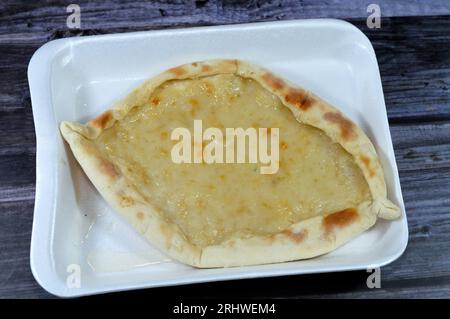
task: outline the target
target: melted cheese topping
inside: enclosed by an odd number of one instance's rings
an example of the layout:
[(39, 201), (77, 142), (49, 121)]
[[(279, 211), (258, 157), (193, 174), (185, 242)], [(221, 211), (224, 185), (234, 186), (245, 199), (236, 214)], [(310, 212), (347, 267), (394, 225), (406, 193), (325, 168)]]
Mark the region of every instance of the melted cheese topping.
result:
[[(167, 82), (157, 89), (146, 104), (134, 107), (125, 118), (103, 132), (95, 142), (102, 151), (121, 171), (136, 188), (169, 222), (177, 224), (191, 242), (201, 247), (218, 243), (235, 236), (268, 235), (281, 231), (294, 223), (310, 217), (354, 207), (371, 197), (368, 186), (361, 172), (350, 155), (339, 144), (335, 143), (323, 132), (310, 126), (298, 123), (288, 108), (281, 103), (280, 99), (265, 89), (256, 81), (233, 75), (218, 75), (192, 80), (178, 80)], [(178, 127), (189, 128), (193, 137), (193, 119), (203, 119), (203, 130), (209, 127), (221, 128), (224, 134), (225, 128), (250, 127), (280, 128), (280, 167), (277, 173), (272, 175), (263, 175), (258, 172), (261, 164), (174, 164), (171, 158), (171, 149), (176, 142), (170, 139), (172, 130)]]

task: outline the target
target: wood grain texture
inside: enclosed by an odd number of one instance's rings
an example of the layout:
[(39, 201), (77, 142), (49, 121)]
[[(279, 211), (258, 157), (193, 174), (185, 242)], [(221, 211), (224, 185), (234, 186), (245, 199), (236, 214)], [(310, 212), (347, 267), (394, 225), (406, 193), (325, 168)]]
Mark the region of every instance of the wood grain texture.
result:
[(366, 1), (333, 1), (327, 5), (313, 1), (172, 1), (162, 2), (109, 0), (101, 2), (78, 1), (82, 9), (82, 30), (72, 31), (65, 27), (65, 6), (72, 2), (60, 1), (0, 1), (0, 122), (0, 298), (15, 297), (51, 297), (33, 280), (29, 265), (29, 251), (34, 200), (35, 168), (35, 137), (26, 72), (30, 57), (39, 46), (52, 39), (71, 36), (201, 25), (236, 23), (312, 17), (333, 17), (347, 19), (361, 29), (372, 41), (378, 58), (391, 130), (410, 227), (410, 242), (404, 255), (394, 263), (382, 268), (382, 288), (369, 290), (366, 285), (367, 272), (353, 272), (260, 279), (191, 285), (122, 293), (126, 295), (206, 297), (223, 296), (243, 297), (330, 298), (428, 297), (449, 298), (450, 294), (450, 104), (450, 32), (450, 9), (447, 1), (399, 1), (394, 4), (388, 1), (379, 1), (383, 17), (381, 30), (371, 30), (366, 27)]
[[(111, 31), (144, 30), (183, 26), (223, 24), (294, 19), (319, 18), (341, 18), (345, 19), (367, 17), (367, 7), (370, 1), (362, 0), (349, 1), (345, 0), (324, 1), (308, 0), (252, 0), (248, 1), (226, 0), (195, 1), (191, 0), (183, 1), (110, 0), (102, 1), (91, 1), (87, 0), (69, 1), (58, 0), (54, 1), (38, 1), (2, 0), (0, 4), (0, 34), (44, 33), (57, 30), (61, 32), (66, 32), (65, 24), (67, 16), (66, 7), (71, 3), (79, 4), (81, 8), (82, 20), (82, 29), (102, 33), (110, 33)], [(429, 0), (425, 1), (417, 0), (377, 0), (383, 17), (444, 15), (449, 13), (450, 9), (447, 0)]]
[(365, 22), (349, 20), (365, 32), (371, 41), (376, 51), (379, 64), (388, 112), (390, 123), (398, 123), (408, 121), (420, 121), (429, 120), (441, 121), (450, 119), (450, 83), (449, 79), (450, 65), (449, 53), (450, 49), (450, 18), (431, 18), (425, 19), (408, 18), (409, 23), (404, 23), (404, 19), (383, 19), (382, 26), (379, 30), (370, 30), (365, 26)]

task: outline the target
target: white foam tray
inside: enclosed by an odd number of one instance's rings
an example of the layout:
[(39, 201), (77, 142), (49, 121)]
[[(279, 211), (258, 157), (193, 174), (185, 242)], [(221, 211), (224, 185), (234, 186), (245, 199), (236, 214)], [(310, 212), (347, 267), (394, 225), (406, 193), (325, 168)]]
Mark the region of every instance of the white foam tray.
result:
[[(31, 248), (31, 267), (36, 280), (50, 293), (61, 296), (75, 296), (130, 289), (222, 280), (363, 269), (385, 265), (399, 257), (407, 246), (408, 232), (398, 174), (388, 124), (377, 60), (370, 42), (363, 33), (349, 23), (336, 20), (322, 19), (155, 31), (60, 39), (45, 44), (31, 57), (28, 72), (37, 140), (37, 166), (36, 197)], [(176, 65), (194, 61), (215, 58), (235, 58), (247, 60), (261, 65), (299, 85), (309, 89), (339, 108), (362, 127), (375, 144), (384, 168), (390, 197), (402, 209), (402, 218), (392, 222), (379, 221), (372, 229), (334, 252), (314, 259), (276, 264), (222, 269), (196, 269), (171, 260), (155, 249), (137, 234), (110, 209), (86, 177), (63, 141), (58, 129), (61, 120), (85, 121), (101, 112), (144, 80)], [(80, 288), (71, 288), (66, 285), (71, 264), (80, 265)]]

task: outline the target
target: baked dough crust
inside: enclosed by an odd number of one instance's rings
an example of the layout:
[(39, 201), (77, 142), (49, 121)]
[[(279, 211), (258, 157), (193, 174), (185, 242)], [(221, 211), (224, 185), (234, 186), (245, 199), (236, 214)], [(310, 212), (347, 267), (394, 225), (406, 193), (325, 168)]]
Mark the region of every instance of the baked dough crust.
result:
[[(400, 216), (400, 209), (387, 198), (386, 186), (382, 168), (373, 144), (361, 129), (338, 110), (312, 93), (296, 86), (260, 67), (240, 60), (211, 60), (187, 64), (170, 69), (144, 83), (108, 110), (85, 125), (72, 122), (62, 122), (60, 128), (63, 136), (70, 146), (74, 155), (89, 178), (109, 204), (127, 220), (134, 228), (154, 245), (174, 259), (193, 266), (203, 268), (237, 266), (282, 262), (310, 258), (327, 253), (342, 245), (374, 225), (378, 217), (385, 219), (394, 219)], [(192, 79), (219, 74), (232, 74), (255, 80), (266, 89), (278, 96), (285, 106), (289, 108), (299, 122), (313, 126), (323, 131), (334, 141), (338, 143), (353, 157), (355, 162), (362, 172), (368, 184), (372, 200), (363, 202), (358, 206), (329, 214), (314, 217), (295, 223), (278, 233), (267, 236), (253, 236), (242, 238), (232, 238), (217, 244), (204, 247), (199, 247), (188, 241), (179, 226), (166, 220), (139, 193), (134, 187), (111, 162), (104, 158), (93, 142), (103, 131), (124, 118), (133, 107), (148, 101), (153, 91), (165, 82), (172, 80)]]

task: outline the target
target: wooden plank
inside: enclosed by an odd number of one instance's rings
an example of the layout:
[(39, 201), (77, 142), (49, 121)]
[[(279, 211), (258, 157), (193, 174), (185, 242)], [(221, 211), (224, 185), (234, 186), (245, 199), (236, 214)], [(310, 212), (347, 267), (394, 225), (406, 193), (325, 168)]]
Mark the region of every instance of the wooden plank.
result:
[(363, 21), (350, 20), (368, 36), (372, 43), (377, 55), (390, 122), (399, 122), (419, 120), (450, 120), (450, 53), (450, 17), (429, 17), (425, 19), (409, 18), (391, 18), (383, 19), (381, 29), (369, 30)]
[[(127, 293), (136, 294), (178, 296), (204, 296), (209, 295), (263, 297), (356, 297), (361, 298), (394, 297), (450, 297), (450, 253), (449, 249), (450, 191), (450, 104), (448, 88), (450, 76), (450, 43), (449, 39), (450, 19), (446, 17), (384, 18), (380, 30), (368, 30), (363, 19), (350, 20), (371, 38), (378, 56), (394, 145), (410, 227), (410, 241), (406, 253), (397, 261), (382, 269), (382, 289), (369, 290), (365, 285), (366, 272), (357, 272), (251, 280), (158, 289)], [(29, 244), (31, 231), (35, 175), (35, 136), (26, 73), (27, 64), (33, 52), (49, 39), (71, 36), (80, 32), (69, 31), (64, 27), (66, 13), (58, 11), (67, 4), (60, 0), (46, 6), (34, 2), (2, 1), (0, 5), (0, 96), (0, 297), (45, 297), (49, 295), (39, 287), (32, 277), (29, 267)], [(205, 4), (154, 4), (141, 1), (126, 3), (108, 1), (103, 4), (87, 3), (85, 27), (90, 27), (82, 34), (95, 34), (178, 26), (283, 19), (305, 15), (314, 11), (317, 16), (328, 9), (308, 0), (297, 6), (292, 2), (282, 2), (281, 7), (275, 2), (252, 2), (249, 6), (225, 0), (219, 7), (213, 0)], [(329, 8), (330, 15), (353, 17), (359, 7), (338, 9), (338, 1)], [(430, 13), (433, 8), (420, 11), (412, 4), (412, 12)], [(429, 1), (438, 7), (440, 1)], [(394, 13), (400, 9), (392, 8)], [(151, 10), (158, 10), (158, 15)]]
[[(371, 30), (367, 28), (364, 21), (358, 20), (349, 20), (367, 34), (374, 46), (379, 62), (388, 113), (391, 123), (395, 122), (423, 120), (450, 120), (450, 54), (450, 35), (448, 31), (450, 27), (450, 19), (446, 17), (428, 17), (423, 21), (416, 18), (387, 18), (383, 20), (383, 27), (379, 30)], [(50, 39), (72, 36), (81, 32), (54, 30), (46, 33), (18, 33), (0, 36), (0, 52), (2, 52), (0, 71), (4, 76), (0, 80), (0, 85), (4, 83), (8, 90), (0, 89), (0, 110), (22, 107), (21, 105), (29, 103), (29, 96), (27, 88), (26, 69), (29, 60), (34, 51), (41, 45)], [(106, 30), (100, 29), (82, 31), (82, 34), (96, 34), (139, 29), (134, 27), (125, 29), (116, 28)], [(16, 84), (6, 86), (12, 82)]]
[[(313, 0), (251, 1), (216, 0), (204, 1), (172, 1), (162, 2), (138, 0), (132, 1), (113, 0), (97, 1), (80, 0), (75, 2), (81, 7), (83, 29), (100, 29), (104, 30), (122, 28), (157, 28), (178, 26), (238, 23), (274, 20), (317, 18), (364, 18), (368, 16), (367, 7), (370, 2), (362, 0), (353, 1), (339, 0), (328, 2), (321, 2)], [(60, 0), (52, 1), (45, 5), (38, 1), (31, 1), (10, 0), (0, 2), (0, 34), (27, 32), (40, 32), (50, 30), (66, 30), (67, 7), (70, 2)], [(450, 13), (450, 8), (445, 0), (410, 1), (406, 0), (397, 0), (394, 6), (390, 0), (378, 0), (382, 17), (401, 16), (409, 16), (444, 15)]]
[(415, 16), (443, 15), (448, 14), (449, 7), (442, 1), (408, 1), (402, 0), (393, 2), (389, 0), (381, 0), (372, 2), (363, 0), (351, 1), (339, 1), (323, 2), (311, 0), (303, 1), (298, 1), (293, 0), (289, 1), (255, 1), (250, 16), (253, 21), (257, 21), (299, 19), (322, 18), (338, 18), (342, 19), (357, 18), (367, 18), (369, 14), (367, 8), (369, 4), (374, 3), (379, 5), (382, 18), (394, 17)]
[(1, 191), (2, 199), (0, 203), (0, 240), (1, 244), (0, 255), (0, 298), (24, 298), (51, 297), (48, 293), (44, 291), (34, 279), (30, 270), (29, 252), (30, 246), (32, 218), (32, 213), (34, 204), (32, 200), (21, 200), (14, 202), (4, 202), (3, 194)]

